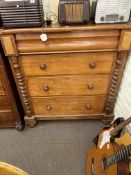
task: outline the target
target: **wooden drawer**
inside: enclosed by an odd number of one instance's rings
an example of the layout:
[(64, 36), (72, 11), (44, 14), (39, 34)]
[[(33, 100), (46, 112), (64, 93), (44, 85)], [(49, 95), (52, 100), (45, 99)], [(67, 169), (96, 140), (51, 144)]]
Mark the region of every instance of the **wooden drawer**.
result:
[(111, 71), (113, 60), (115, 58), (116, 54), (115, 52), (105, 52), (101, 53), (77, 53), (59, 54), (39, 55), (21, 56), (20, 58), (22, 62), (23, 69), (26, 76), (39, 76), (51, 75), (78, 74), (97, 73), (105, 73), (109, 74)]
[[(37, 77), (29, 78), (27, 79), (29, 91), (31, 96), (40, 96), (65, 95), (79, 95), (106, 94), (107, 92), (108, 85), (109, 81), (109, 76), (107, 75), (96, 75), (94, 74), (90, 76), (86, 75), (80, 75), (64, 76), (46, 77)], [(101, 83), (102, 81), (102, 85), (101, 87)]]
[(0, 110), (9, 110), (10, 108), (9, 103), (6, 96), (0, 96)]
[(8, 110), (10, 111), (0, 111), (0, 127), (4, 128), (3, 127), (5, 128), (10, 127), (15, 127), (16, 125), (16, 121), (14, 121), (14, 115), (13, 117), (12, 111)]
[(71, 51), (75, 51), (90, 50), (113, 49), (117, 49), (119, 37), (120, 33), (119, 30), (106, 30), (104, 31), (81, 31), (67, 32), (63, 32), (55, 33), (57, 32), (50, 33), (46, 33), (48, 37), (48, 40), (45, 42), (43, 42), (40, 38), (41, 33), (36, 33), (20, 34), (16, 34), (16, 40), (18, 51), (19, 53), (23, 53), (42, 52), (52, 52)]
[(106, 96), (87, 96), (69, 97), (64, 97), (60, 96), (62, 97), (55, 97), (45, 98), (47, 97), (41, 98), (32, 98), (33, 105), (34, 109), (34, 113), (38, 115), (42, 115), (47, 114), (51, 115), (66, 114), (98, 114), (102, 113), (104, 107), (105, 97)]
[(0, 126), (3, 124), (10, 122), (13, 122), (14, 120), (12, 116), (12, 112), (10, 111), (6, 112), (8, 111), (3, 111), (1, 112), (0, 110)]
[(5, 93), (2, 83), (1, 79), (0, 81), (0, 95), (5, 95)]

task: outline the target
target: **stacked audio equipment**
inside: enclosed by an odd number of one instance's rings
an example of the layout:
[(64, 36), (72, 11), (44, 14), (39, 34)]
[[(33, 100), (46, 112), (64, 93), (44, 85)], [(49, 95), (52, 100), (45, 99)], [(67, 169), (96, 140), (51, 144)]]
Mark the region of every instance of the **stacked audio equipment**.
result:
[(9, 28), (16, 27), (31, 27), (42, 26), (43, 24), (43, 10), (42, 3), (39, 2), (39, 0), (1, 0), (0, 3), (0, 13), (1, 23), (1, 27), (5, 27)]
[(90, 5), (89, 0), (60, 0), (58, 8), (58, 19), (60, 24), (79, 24), (86, 23), (90, 21)]

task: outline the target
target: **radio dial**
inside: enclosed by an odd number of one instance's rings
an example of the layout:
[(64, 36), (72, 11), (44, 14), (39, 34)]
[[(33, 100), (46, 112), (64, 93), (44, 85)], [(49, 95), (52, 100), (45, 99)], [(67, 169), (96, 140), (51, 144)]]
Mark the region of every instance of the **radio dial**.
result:
[(102, 16), (100, 20), (103, 21), (106, 19), (103, 17)]
[(120, 16), (120, 21), (124, 21), (124, 16)]

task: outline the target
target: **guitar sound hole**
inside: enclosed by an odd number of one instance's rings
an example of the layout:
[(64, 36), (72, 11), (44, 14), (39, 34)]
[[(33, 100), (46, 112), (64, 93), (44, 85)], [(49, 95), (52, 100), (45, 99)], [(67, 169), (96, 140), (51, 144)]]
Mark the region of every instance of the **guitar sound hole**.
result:
[(106, 165), (108, 165), (107, 162), (107, 156), (105, 156), (104, 155), (103, 160), (102, 166), (103, 170), (106, 170), (108, 166)]
[(91, 175), (95, 175), (94, 166), (94, 159), (92, 159), (91, 166)]

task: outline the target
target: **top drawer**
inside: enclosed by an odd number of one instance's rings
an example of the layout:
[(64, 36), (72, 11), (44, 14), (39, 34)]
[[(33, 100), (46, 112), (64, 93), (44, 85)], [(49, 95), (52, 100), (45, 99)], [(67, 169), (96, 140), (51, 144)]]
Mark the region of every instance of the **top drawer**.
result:
[(79, 31), (67, 32), (51, 33), (47, 33), (48, 39), (46, 42), (43, 42), (40, 38), (40, 34), (42, 33), (32, 33), (16, 34), (16, 44), (18, 49), (18, 53), (22, 54), (27, 53), (32, 53), (37, 52), (35, 53), (43, 52), (47, 53), (52, 52), (79, 51), (90, 50), (112, 50), (117, 49), (119, 37), (120, 33), (119, 30), (108, 30), (106, 31)]

